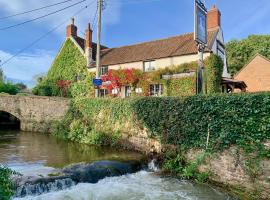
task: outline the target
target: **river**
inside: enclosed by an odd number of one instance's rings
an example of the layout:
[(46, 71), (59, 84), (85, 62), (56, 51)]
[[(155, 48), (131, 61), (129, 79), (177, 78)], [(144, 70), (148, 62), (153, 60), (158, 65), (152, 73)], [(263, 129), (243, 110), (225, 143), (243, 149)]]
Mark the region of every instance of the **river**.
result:
[[(90, 163), (95, 161), (104, 160), (120, 161), (123, 162), (133, 160), (141, 160), (143, 156), (138, 153), (130, 151), (104, 147), (89, 146), (67, 142), (46, 134), (21, 132), (12, 130), (0, 130), (0, 163), (4, 164), (20, 173), (24, 175), (38, 176), (45, 177), (56, 172), (60, 169), (71, 164), (83, 162)], [(185, 181), (166, 177), (160, 177), (157, 173), (146, 170), (141, 170), (139, 172), (116, 177), (107, 177), (94, 184), (86, 183), (80, 183), (68, 189), (43, 194), (36, 196), (28, 196), (21, 198), (16, 198), (16, 200), (127, 200), (131, 199), (135, 200), (139, 199), (150, 200), (229, 200), (233, 199), (227, 195), (208, 185), (202, 184), (196, 184), (189, 181)]]

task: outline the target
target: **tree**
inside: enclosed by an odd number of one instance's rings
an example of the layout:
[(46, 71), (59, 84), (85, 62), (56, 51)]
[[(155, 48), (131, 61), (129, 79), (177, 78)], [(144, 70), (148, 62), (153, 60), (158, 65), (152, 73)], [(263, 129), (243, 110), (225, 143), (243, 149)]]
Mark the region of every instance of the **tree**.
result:
[(28, 88), (27, 87), (24, 83), (18, 83), (16, 84), (15, 84), (19, 90), (23, 90)]
[(0, 68), (0, 82), (4, 82), (4, 74), (2, 68)]
[(233, 76), (237, 72), (248, 63), (251, 58), (257, 53), (259, 53), (266, 57), (270, 58), (270, 35), (252, 35), (247, 38), (242, 40), (233, 40), (227, 43), (226, 47), (228, 66), (229, 71)]
[(15, 85), (11, 83), (7, 83), (1, 82), (0, 85), (0, 93), (5, 93), (13, 95), (15, 95), (19, 92), (19, 88)]

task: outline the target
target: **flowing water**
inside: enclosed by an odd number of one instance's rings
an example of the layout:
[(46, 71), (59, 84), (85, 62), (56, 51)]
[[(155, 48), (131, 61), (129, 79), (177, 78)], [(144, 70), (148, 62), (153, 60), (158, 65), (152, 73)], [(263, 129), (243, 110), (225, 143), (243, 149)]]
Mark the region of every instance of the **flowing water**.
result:
[[(139, 199), (152, 200), (173, 200), (177, 199), (182, 200), (229, 200), (233, 198), (207, 185), (201, 184), (195, 184), (188, 181), (184, 181), (173, 178), (167, 178), (161, 177), (154, 172), (146, 171), (143, 170), (136, 173), (115, 177), (108, 177), (95, 184), (85, 183), (74, 184), (66, 180), (60, 180), (57, 185), (59, 189), (54, 189), (55, 185), (51, 185), (52, 189), (49, 192), (34, 196), (28, 195), (22, 198), (14, 198), (17, 200), (127, 200), (131, 199), (135, 200)], [(24, 175), (32, 175), (44, 177), (57, 172), (60, 169), (71, 164), (83, 162), (90, 163), (94, 161), (103, 160), (123, 161), (138, 160), (143, 159), (142, 155), (135, 152), (110, 148), (90, 146), (71, 143), (57, 139), (46, 134), (28, 133), (17, 131), (2, 131), (0, 133), (0, 163), (4, 164)], [(155, 170), (157, 170), (153, 163), (149, 163), (149, 167)], [(70, 187), (65, 187), (68, 183)]]

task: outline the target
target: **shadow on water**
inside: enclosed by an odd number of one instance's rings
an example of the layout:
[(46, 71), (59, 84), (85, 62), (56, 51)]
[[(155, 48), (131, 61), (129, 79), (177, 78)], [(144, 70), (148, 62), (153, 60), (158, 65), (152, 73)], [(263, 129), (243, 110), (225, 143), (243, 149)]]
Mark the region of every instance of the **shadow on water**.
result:
[(55, 168), (61, 168), (68, 165), (75, 163), (84, 162), (89, 162), (101, 160), (110, 160), (121, 161), (138, 160), (142, 159), (142, 155), (136, 152), (106, 147), (93, 146), (85, 145), (69, 142), (59, 139), (47, 134), (37, 133), (22, 132), (17, 130), (0, 130), (0, 163), (5, 163), (12, 166), (22, 163), (42, 163), (42, 165)]
[(16, 118), (16, 117), (9, 113), (2, 111), (0, 111), (0, 130), (3, 129), (18, 129), (16, 130), (20, 129), (20, 120)]

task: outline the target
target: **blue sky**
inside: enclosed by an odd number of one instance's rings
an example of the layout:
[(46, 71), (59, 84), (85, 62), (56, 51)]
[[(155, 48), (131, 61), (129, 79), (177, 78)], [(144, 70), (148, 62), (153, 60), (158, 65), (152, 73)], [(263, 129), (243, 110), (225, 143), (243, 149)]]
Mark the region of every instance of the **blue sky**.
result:
[[(168, 37), (189, 32), (193, 32), (193, 0), (107, 0), (107, 5), (103, 15), (103, 22), (102, 43), (110, 47), (119, 46)], [(222, 13), (222, 26), (224, 33), (225, 40), (244, 38), (251, 34), (270, 34), (270, 0), (204, 0), (209, 9), (215, 3)], [(64, 25), (2, 67), (6, 76), (13, 79), (18, 79), (28, 83), (33, 80), (35, 75), (47, 72), (53, 60), (65, 38), (65, 31), (66, 23)], [(46, 18), (8, 30), (0, 31), (0, 60), (3, 62), (10, 57), (25, 47), (60, 23), (69, 19), (76, 11), (80, 10), (83, 6), (97, 0), (87, 0), (87, 2)], [(5, 16), (59, 2), (64, 0), (0, 0), (0, 17)], [(10, 19), (0, 20), (0, 28), (22, 22), (48, 13), (80, 1), (81, 0), (72, 0), (71, 2), (37, 12)], [(94, 18), (96, 7), (96, 3), (92, 3), (89, 8), (75, 17), (75, 22), (79, 29), (78, 33), (82, 36), (88, 21), (92, 22)]]

